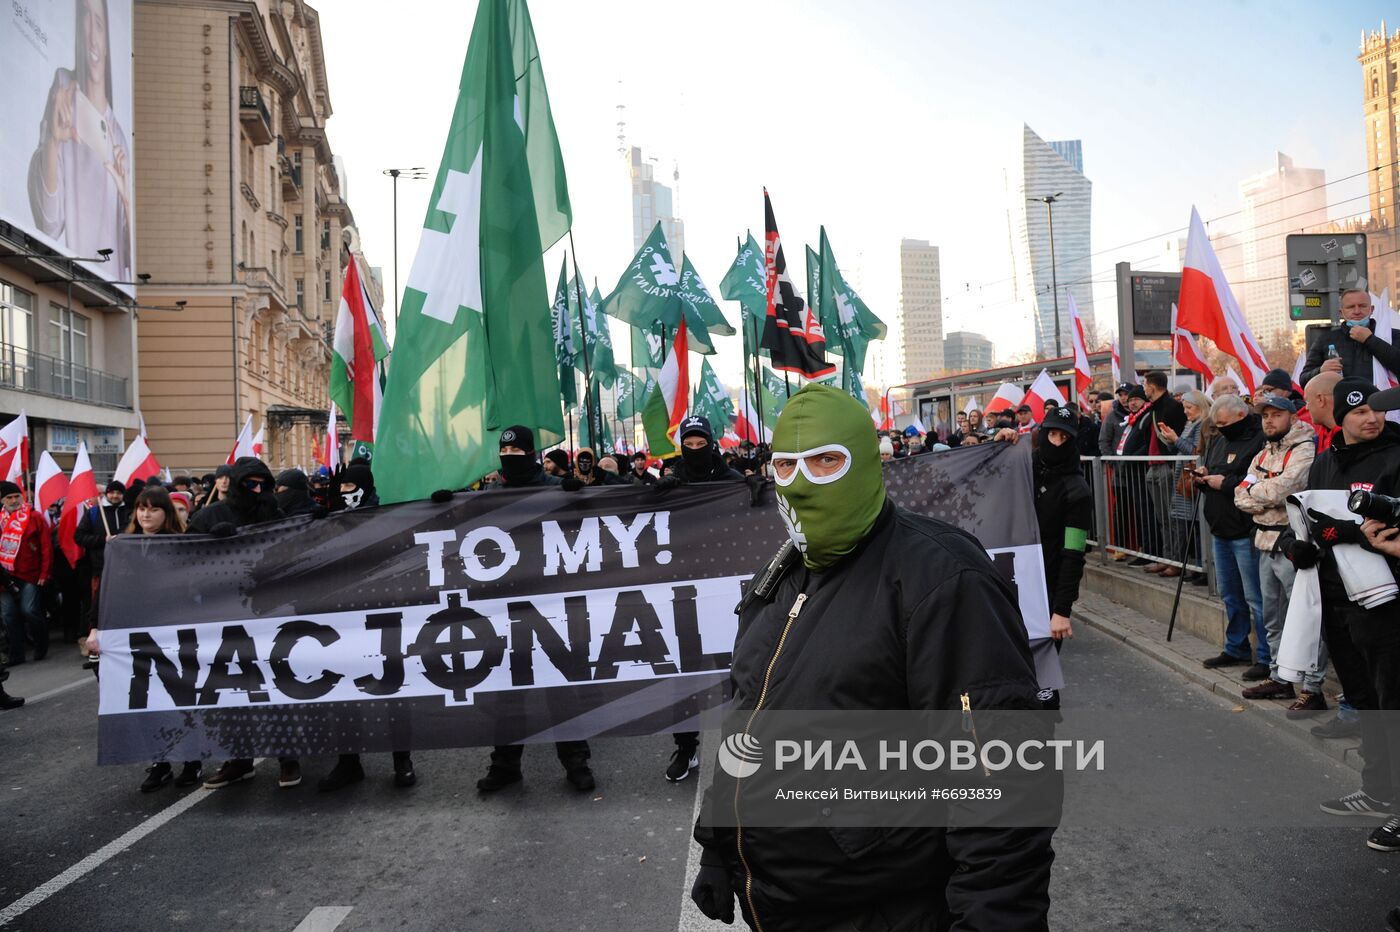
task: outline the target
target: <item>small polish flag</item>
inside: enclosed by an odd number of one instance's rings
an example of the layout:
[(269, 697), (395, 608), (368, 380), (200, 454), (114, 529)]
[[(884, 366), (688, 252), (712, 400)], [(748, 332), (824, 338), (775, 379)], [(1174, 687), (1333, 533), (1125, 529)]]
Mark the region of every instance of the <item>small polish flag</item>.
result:
[(252, 429), (252, 415), (249, 414), (242, 429), (236, 439), (235, 445), (226, 460), (226, 464), (231, 465), (239, 458), (247, 456), (254, 456), (254, 441)]
[(65, 496), (69, 487), (69, 478), (65, 475), (47, 450), (41, 453), (38, 463), (35, 483), (36, 487), (36, 507), (48, 519), (48, 510)]
[(984, 410), (984, 414), (991, 414), (1008, 409), (1013, 410), (1021, 404), (1025, 397), (1025, 392), (1018, 386), (1011, 383), (1002, 383), (993, 397)]
[(127, 448), (117, 466), (113, 476), (114, 480), (121, 482), (124, 486), (128, 486), (135, 480), (146, 480), (161, 473), (161, 466), (149, 447), (144, 435), (138, 434)]
[(1263, 350), (1246, 322), (1207, 236), (1198, 211), (1193, 206), (1178, 300), (1178, 325), (1187, 331), (1207, 337), (1222, 351), (1235, 358), (1242, 368), (1245, 383), (1252, 394), (1260, 385), (1269, 368)]
[(71, 566), (75, 567), (84, 554), (84, 549), (74, 540), (74, 533), (81, 515), (99, 495), (85, 442), (80, 441), (74, 467), (60, 516), (58, 536), (60, 547)]
[(1024, 402), (1032, 408), (1032, 419), (1037, 425), (1043, 421), (1044, 415), (1045, 402), (1052, 398), (1062, 405), (1066, 404), (1067, 400), (1049, 375), (1047, 370), (1043, 368), (1030, 387), (1024, 398)]

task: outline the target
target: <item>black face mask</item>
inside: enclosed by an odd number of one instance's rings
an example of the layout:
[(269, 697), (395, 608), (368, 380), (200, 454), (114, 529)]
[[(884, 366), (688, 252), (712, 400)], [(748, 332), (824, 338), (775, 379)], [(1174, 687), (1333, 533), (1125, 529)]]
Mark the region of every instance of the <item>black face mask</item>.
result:
[(594, 463), (591, 458), (584, 456), (580, 456), (577, 460), (577, 467), (580, 474), (586, 476), (592, 473)]
[(697, 449), (683, 446), (681, 452), (683, 461), (688, 472), (698, 474), (708, 472), (711, 464), (711, 448), (707, 445)]
[(1079, 463), (1079, 453), (1073, 438), (1068, 439), (1064, 444), (1057, 446), (1053, 444), (1046, 438), (1042, 436), (1036, 451), (1041, 463), (1046, 467), (1052, 469), (1060, 469)]
[(517, 484), (529, 479), (538, 465), (533, 456), (528, 454), (500, 454), (500, 474), (507, 484)]
[(1248, 427), (1248, 418), (1242, 418), (1242, 419), (1230, 425), (1219, 428), (1221, 434), (1228, 440), (1233, 441), (1238, 439), (1244, 434)]

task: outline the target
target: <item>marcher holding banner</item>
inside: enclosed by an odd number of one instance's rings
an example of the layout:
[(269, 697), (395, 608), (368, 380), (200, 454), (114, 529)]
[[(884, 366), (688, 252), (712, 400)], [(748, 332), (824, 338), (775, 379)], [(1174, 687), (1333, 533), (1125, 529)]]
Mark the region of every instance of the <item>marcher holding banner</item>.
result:
[[(795, 550), (743, 600), (730, 675), (736, 710), (838, 710), (842, 711), (1036, 709), (1037, 677), (1016, 599), (975, 538), (950, 525), (906, 511), (888, 500), (875, 436), (861, 404), (837, 389), (810, 383), (789, 401), (775, 428), (773, 462), (781, 515)], [(918, 829), (858, 832), (859, 859), (827, 828), (724, 827), (704, 815), (712, 806), (708, 798), (694, 834), (705, 850), (691, 897), (712, 920), (732, 921), (736, 891), (745, 921), (769, 932), (834, 928), (947, 928), (956, 917), (965, 929), (1046, 929), (1053, 829)]]

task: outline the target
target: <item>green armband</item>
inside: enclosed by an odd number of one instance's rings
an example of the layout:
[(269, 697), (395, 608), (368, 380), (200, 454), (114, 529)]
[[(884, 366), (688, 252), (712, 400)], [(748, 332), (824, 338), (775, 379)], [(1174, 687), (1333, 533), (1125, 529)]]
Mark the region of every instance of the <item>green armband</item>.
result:
[(1082, 552), (1086, 550), (1087, 533), (1087, 529), (1068, 527), (1065, 530), (1064, 545), (1064, 549)]

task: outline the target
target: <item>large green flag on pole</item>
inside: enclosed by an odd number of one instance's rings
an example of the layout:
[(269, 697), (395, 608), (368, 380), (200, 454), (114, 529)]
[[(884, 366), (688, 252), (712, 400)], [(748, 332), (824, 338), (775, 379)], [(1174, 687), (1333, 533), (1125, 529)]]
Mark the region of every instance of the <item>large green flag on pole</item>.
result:
[[(715, 352), (707, 330), (709, 326), (697, 306), (683, 296), (681, 272), (674, 262), (659, 221), (639, 251), (620, 278), (615, 289), (602, 303), (602, 311), (652, 335), (664, 345), (672, 340), (681, 320), (685, 319), (690, 350), (709, 356)], [(658, 332), (658, 321), (666, 333)], [(727, 333), (732, 334), (733, 330), (724, 324)]]
[(743, 333), (745, 357), (751, 356), (756, 352), (769, 356), (769, 350), (758, 346), (766, 315), (767, 298), (763, 248), (756, 242), (750, 232), (745, 243), (739, 247), (735, 260), (720, 283), (720, 292), (723, 299), (739, 301), (741, 308), (741, 329)]
[(624, 421), (640, 411), (645, 398), (646, 384), (636, 376), (626, 369), (621, 369), (618, 373), (616, 389), (616, 416)]
[(702, 362), (700, 377), (697, 383), (692, 404), (694, 410), (708, 419), (714, 432), (718, 435), (723, 433), (733, 421), (734, 413), (734, 406), (725, 388), (710, 365), (709, 360), (705, 358)]
[(687, 303), (687, 329), (690, 331), (689, 312), (693, 310), (710, 334), (725, 336), (732, 336), (737, 332), (726, 320), (718, 304), (692, 265), (688, 256), (684, 256), (680, 276), (679, 293), (683, 301)]
[(573, 319), (568, 298), (569, 286), (567, 279), (567, 256), (562, 264), (551, 309), (551, 323), (563, 405), (566, 412), (578, 403), (576, 383), (573, 374), (576, 365), (581, 365), (575, 337), (577, 326), (571, 326)]
[[(581, 340), (586, 339), (591, 376), (594, 382), (611, 389), (616, 377), (616, 369), (613, 346), (606, 316), (599, 312), (598, 304), (590, 296), (585, 295), (584, 317), (587, 329), (587, 336), (580, 336), (577, 298), (580, 289), (576, 282), (570, 282), (566, 289), (566, 298), (569, 304), (569, 315), (575, 344), (579, 345)], [(583, 359), (581, 353), (576, 360), (576, 364), (582, 372)]]
[(761, 395), (763, 406), (764, 425), (775, 424), (788, 398), (788, 386), (784, 379), (765, 366), (762, 370)]
[[(823, 226), (820, 235), (820, 271), (817, 278), (818, 297), (812, 299), (828, 341), (828, 348), (843, 356), (842, 388), (865, 403), (865, 399), (859, 376), (863, 371), (869, 342), (886, 337), (887, 327), (872, 313), (841, 273)], [(809, 264), (812, 258), (809, 251)]]
[(534, 428), (541, 448), (558, 441), (563, 435), (559, 377), (549, 314), (550, 301), (541, 254), (570, 228), (571, 212), (563, 164), (529, 14), (524, 0), (480, 0), (461, 78), (458, 98), (399, 314), (395, 356), (384, 399), (376, 461), (380, 497), (387, 503), (427, 497), (434, 489), (463, 487), (490, 471), (498, 461), (497, 432), (516, 423)]

